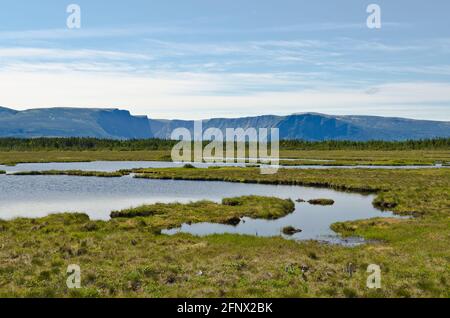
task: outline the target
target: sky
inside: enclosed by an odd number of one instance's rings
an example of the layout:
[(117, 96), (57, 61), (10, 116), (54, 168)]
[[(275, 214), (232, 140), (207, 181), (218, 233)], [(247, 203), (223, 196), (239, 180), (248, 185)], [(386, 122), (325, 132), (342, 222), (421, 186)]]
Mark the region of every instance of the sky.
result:
[[(450, 2), (446, 0), (423, 1), (411, 0), (348, 0), (344, 1), (328, 0), (305, 1), (301, 0), (131, 0), (124, 1), (88, 0), (42, 0), (38, 1), (0, 0), (0, 105), (19, 110), (48, 107), (83, 107), (128, 109), (133, 115), (147, 115), (151, 118), (201, 119), (215, 117), (237, 117), (267, 114), (285, 115), (294, 113), (315, 112), (339, 115), (374, 115), (450, 121)], [(368, 4), (377, 4), (381, 10), (381, 28), (367, 28)], [(72, 29), (67, 26), (69, 4), (77, 4), (81, 10), (81, 27)]]

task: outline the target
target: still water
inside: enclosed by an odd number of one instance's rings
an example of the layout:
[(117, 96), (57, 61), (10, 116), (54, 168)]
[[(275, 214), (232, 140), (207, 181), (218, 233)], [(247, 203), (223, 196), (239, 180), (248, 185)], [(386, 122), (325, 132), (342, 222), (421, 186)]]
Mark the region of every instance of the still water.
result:
[[(165, 161), (95, 161), (93, 162), (69, 162), (37, 163), (31, 163), (19, 164), (15, 166), (8, 166), (0, 165), (0, 169), (10, 173), (29, 171), (65, 170), (76, 170), (93, 171), (112, 172), (124, 169), (145, 168), (163, 168), (182, 167), (186, 163)], [(316, 165), (303, 165), (299, 166), (283, 166), (283, 168), (292, 169), (363, 169), (401, 169), (446, 168), (450, 168), (447, 166), (369, 166), (362, 165), (356, 166), (338, 166)], [(192, 163), (195, 167), (202, 168), (212, 166), (237, 166), (241, 167), (246, 165), (243, 163)]]
[(139, 179), (128, 176), (117, 178), (107, 178), (64, 176), (24, 176), (0, 175), (0, 219), (10, 219), (18, 217), (41, 217), (52, 213), (69, 212), (86, 212), (92, 219), (107, 220), (111, 211), (159, 202), (179, 202), (183, 203), (205, 199), (220, 202), (222, 198), (249, 195), (273, 196), (283, 198), (300, 199), (329, 198), (335, 201), (334, 206), (314, 206), (307, 203), (296, 203), (295, 212), (277, 220), (254, 220), (246, 218), (236, 227), (225, 225), (202, 223), (204, 224), (184, 225), (180, 228), (164, 232), (169, 235), (181, 231), (201, 235), (216, 233), (234, 233), (265, 236), (280, 235), (283, 227), (291, 225), (303, 231), (291, 237), (298, 240), (313, 239), (334, 242), (342, 242), (336, 234), (329, 227), (334, 222), (393, 215), (388, 212), (382, 212), (371, 206), (374, 196), (340, 192), (332, 190), (295, 186), (196, 181)]
[[(165, 161), (95, 161), (91, 162), (62, 162), (40, 163), (31, 163), (19, 164), (15, 166), (8, 166), (0, 165), (0, 169), (10, 173), (30, 171), (38, 171), (59, 170), (63, 171), (72, 170), (95, 171), (108, 172), (112, 172), (120, 170), (140, 168), (170, 168), (183, 167), (186, 163)], [(225, 163), (216, 163), (212, 164), (204, 163), (193, 163), (193, 165), (199, 168), (202, 168), (214, 165), (215, 166), (244, 166), (246, 165), (237, 163), (233, 164)]]

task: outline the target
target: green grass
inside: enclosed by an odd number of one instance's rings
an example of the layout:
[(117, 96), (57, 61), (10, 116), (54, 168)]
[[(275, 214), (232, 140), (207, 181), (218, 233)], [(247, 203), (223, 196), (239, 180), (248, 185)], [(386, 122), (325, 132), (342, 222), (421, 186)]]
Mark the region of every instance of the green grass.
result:
[(318, 199), (313, 199), (308, 201), (309, 204), (316, 205), (332, 205), (336, 202), (335, 201), (331, 199), (320, 198)]
[(161, 169), (135, 169), (138, 178), (169, 179), (202, 180), (270, 184), (278, 184), (322, 187), (345, 191), (379, 193), (374, 203), (380, 207), (386, 207), (393, 208), (396, 213), (420, 215), (427, 214), (447, 214), (450, 203), (450, 170), (446, 168), (442, 169), (384, 169), (380, 170), (368, 169), (279, 169), (277, 173), (272, 175), (261, 175), (259, 169), (250, 168), (223, 167), (212, 169), (179, 169), (175, 168)]
[(111, 212), (111, 218), (122, 218), (151, 217), (151, 223), (154, 228), (161, 229), (178, 227), (185, 223), (193, 223), (208, 222), (228, 224), (230, 221), (244, 217), (260, 218), (265, 219), (274, 219), (279, 218), (293, 212), (295, 208), (294, 203), (290, 200), (284, 200), (276, 198), (266, 198), (258, 196), (243, 196), (245, 197), (223, 199), (221, 204), (208, 201), (193, 202), (188, 204), (172, 203), (174, 204), (162, 204), (144, 205), (139, 207), (116, 211)]
[(64, 151), (52, 150), (50, 151), (12, 151), (0, 152), (0, 164), (9, 165), (15, 165), (21, 163), (37, 163), (60, 162), (81, 162), (104, 161), (167, 161), (171, 160), (170, 154), (170, 150), (126, 151), (97, 150), (77, 151)]
[[(153, 150), (170, 150), (178, 141), (163, 139), (151, 139), (113, 140), (84, 137), (70, 137), (50, 138), (42, 137), (40, 138), (0, 138), (0, 151), (41, 151), (54, 150), (61, 151), (72, 150), (76, 151), (93, 150), (137, 151), (142, 150), (148, 151)], [(379, 140), (365, 141), (329, 140), (323, 141), (283, 140), (279, 141), (281, 149), (293, 150), (429, 150), (448, 149), (450, 146), (450, 138), (436, 138), (432, 139), (415, 140), (397, 141), (383, 141)], [(210, 141), (204, 141), (202, 145), (206, 146)], [(249, 147), (248, 142), (245, 147)]]
[(0, 170), (0, 174), (6, 174), (6, 171), (2, 170)]
[(126, 170), (113, 172), (92, 171), (72, 170), (49, 170), (47, 171), (26, 171), (13, 173), (13, 175), (21, 176), (34, 175), (65, 175), (72, 176), (93, 177), (121, 177), (129, 173)]
[[(441, 162), (444, 164), (450, 164), (450, 151), (446, 150), (346, 150), (286, 150), (280, 149), (281, 164), (286, 165), (401, 165), (433, 165), (437, 162)], [(126, 150), (121, 151), (117, 150), (93, 150), (75, 151), (67, 150), (61, 151), (55, 150), (41, 151), (0, 151), (0, 164), (11, 165), (34, 162), (42, 163), (51, 162), (79, 162), (102, 161), (171, 161), (171, 157), (170, 150), (138, 150), (134, 151)], [(323, 162), (313, 161), (318, 159), (321, 160), (332, 160), (334, 161)], [(283, 158), (298, 159), (294, 161), (282, 160)]]
[[(438, 162), (445, 164), (450, 164), (450, 150), (441, 150), (353, 150), (281, 150), (280, 153), (281, 158), (298, 158), (294, 161), (284, 161), (281, 159), (280, 163), (284, 165), (365, 165), (381, 166), (386, 165), (390, 166), (409, 165), (422, 165), (426, 166), (433, 165)], [(332, 160), (327, 162), (310, 161), (311, 159)]]
[(295, 228), (292, 226), (287, 226), (282, 229), (283, 234), (288, 235), (293, 235), (302, 231), (302, 230)]
[[(225, 220), (229, 217), (254, 213), (259, 217), (273, 216), (275, 210), (285, 214), (284, 203), (278, 199), (252, 200), (245, 198), (226, 200), (221, 204), (202, 202), (184, 205), (172, 204), (148, 206), (121, 212), (135, 216), (114, 218), (109, 221), (91, 221), (86, 215), (60, 214), (38, 219), (19, 219), (0, 222), (0, 296), (15, 297), (318, 297), (450, 297), (450, 171), (445, 169), (399, 170), (295, 170), (281, 169), (277, 175), (260, 175), (258, 169), (249, 168), (181, 169), (145, 169), (141, 177), (170, 179), (215, 180), (285, 184), (312, 185), (344, 190), (377, 192), (375, 203), (379, 206), (390, 206), (396, 213), (418, 217), (405, 219), (382, 218), (334, 224), (332, 228), (348, 236), (358, 235), (375, 242), (352, 248), (311, 242), (297, 242), (280, 238), (267, 238), (226, 234), (201, 237), (184, 234), (169, 236), (159, 234), (160, 229), (188, 222)], [(82, 290), (69, 290), (66, 286), (66, 269), (69, 264), (80, 264), (82, 271)], [(372, 290), (366, 287), (368, 264), (379, 264), (382, 275), (382, 289)], [(349, 275), (346, 269), (350, 262), (355, 268), (353, 275)], [(150, 211), (148, 216), (136, 216), (135, 211)]]

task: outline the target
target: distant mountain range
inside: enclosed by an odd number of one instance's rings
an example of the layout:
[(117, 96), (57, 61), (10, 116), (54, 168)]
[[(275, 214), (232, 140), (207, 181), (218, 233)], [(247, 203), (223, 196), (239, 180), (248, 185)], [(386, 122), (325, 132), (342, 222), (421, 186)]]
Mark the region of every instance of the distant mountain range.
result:
[[(194, 121), (149, 119), (145, 116), (132, 116), (129, 111), (116, 109), (74, 108), (57, 108), (35, 109), (21, 111), (0, 107), (0, 137), (15, 137), (24, 138), (47, 137), (91, 137), (115, 139), (132, 139), (155, 138), (168, 139), (175, 128), (182, 127), (192, 130)], [(450, 137), (450, 122), (418, 120), (399, 118), (368, 116), (336, 116), (313, 113), (304, 113), (285, 116), (268, 115), (233, 119), (223, 118), (216, 118), (203, 121), (203, 129), (214, 127), (221, 129), (230, 128), (280, 128), (280, 139), (301, 139), (313, 141), (330, 140), (351, 140), (356, 141), (379, 140), (388, 140), (425, 139), (437, 137)]]

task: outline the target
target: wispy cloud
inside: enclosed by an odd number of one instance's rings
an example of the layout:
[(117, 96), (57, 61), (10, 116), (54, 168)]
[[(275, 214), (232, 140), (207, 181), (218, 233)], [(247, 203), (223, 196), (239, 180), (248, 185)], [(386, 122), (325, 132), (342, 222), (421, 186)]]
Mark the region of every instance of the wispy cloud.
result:
[[(0, 104), (20, 109), (32, 107), (63, 106), (102, 107), (118, 107), (130, 109), (136, 114), (146, 114), (152, 117), (175, 117), (192, 118), (221, 116), (256, 115), (268, 113), (285, 114), (304, 111), (328, 112), (338, 114), (406, 115), (410, 109), (424, 118), (450, 119), (450, 41), (446, 39), (405, 40), (401, 41), (379, 38), (321, 37), (307, 36), (304, 32), (343, 30), (358, 30), (365, 28), (365, 24), (319, 23), (265, 27), (233, 28), (208, 28), (179, 26), (111, 28), (104, 29), (0, 31)], [(404, 28), (408, 25), (384, 22), (383, 28)], [(233, 35), (216, 40), (214, 35), (222, 33)], [(236, 39), (234, 35), (242, 32), (249, 37)], [(267, 37), (268, 32), (278, 36)], [(96, 41), (109, 37), (109, 41)], [(213, 35), (203, 38), (202, 34)]]
[[(256, 78), (255, 74), (231, 74), (227, 75), (202, 73), (156, 73), (149, 75), (130, 75), (95, 72), (80, 72), (68, 71), (57, 74), (43, 70), (32, 72), (20, 72), (7, 70), (0, 72), (0, 104), (20, 109), (34, 107), (64, 106), (71, 107), (117, 107), (131, 109), (133, 113), (166, 118), (182, 117), (187, 118), (202, 118), (220, 116), (234, 117), (241, 115), (257, 115), (270, 113), (283, 114), (306, 111), (328, 112), (336, 114), (350, 113), (357, 114), (398, 115), (410, 109), (424, 113), (425, 118), (444, 120), (450, 120), (449, 108), (444, 105), (450, 105), (450, 84), (422, 82), (386, 83), (382, 85), (361, 87), (357, 89), (337, 85), (331, 86), (301, 87), (293, 85), (289, 78), (279, 78), (270, 74)], [(252, 89), (252, 85), (272, 87), (272, 90), (263, 91)]]
[(85, 49), (65, 49), (43, 48), (21, 47), (15, 47), (1, 48), (0, 46), (0, 58), (6, 59), (7, 58), (20, 59), (22, 58), (39, 59), (60, 60), (65, 59), (96, 59), (119, 60), (133, 60), (138, 59), (145, 60), (149, 60), (153, 59), (150, 55), (146, 54), (131, 53), (119, 51), (93, 50)]
[[(151, 36), (160, 35), (184, 35), (188, 34), (192, 35), (217, 34), (247, 34), (272, 33), (289, 33), (308, 32), (325, 31), (348, 30), (356, 29), (363, 30), (367, 28), (365, 22), (357, 23), (343, 23), (333, 22), (311, 23), (282, 25), (263, 27), (245, 27), (247, 28), (228, 26), (230, 27), (215, 27), (200, 25), (192, 25), (192, 20), (191, 23), (175, 24), (170, 25), (154, 26), (141, 25), (107, 28), (84, 28), (72, 30), (64, 28), (56, 29), (26, 30), (18, 30), (0, 31), (0, 40), (52, 40), (82, 38), (98, 38)], [(383, 27), (388, 28), (406, 28), (410, 26), (405, 23), (391, 22), (383, 22)]]
[(45, 62), (52, 63), (65, 61), (69, 67), (85, 61), (98, 65), (106, 65), (110, 62), (112, 71), (117, 66), (124, 71), (126, 64), (129, 70), (142, 72), (159, 70), (185, 72), (253, 72), (257, 73), (266, 72), (289, 72), (322, 74), (324, 80), (351, 78), (354, 72), (368, 74), (364, 78), (375, 78), (387, 75), (400, 77), (399, 80), (403, 80), (408, 76), (432, 75), (449, 76), (450, 61), (445, 61), (442, 41), (431, 40), (427, 42), (388, 43), (380, 41), (366, 41), (350, 39), (320, 40), (299, 39), (289, 40), (200, 42), (167, 41), (144, 38), (139, 42), (138, 49), (133, 50), (115, 49), (78, 49), (47, 47), (0, 47), (0, 68), (6, 68), (34, 62), (41, 65)]

